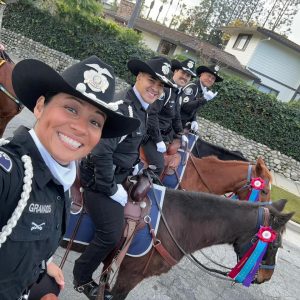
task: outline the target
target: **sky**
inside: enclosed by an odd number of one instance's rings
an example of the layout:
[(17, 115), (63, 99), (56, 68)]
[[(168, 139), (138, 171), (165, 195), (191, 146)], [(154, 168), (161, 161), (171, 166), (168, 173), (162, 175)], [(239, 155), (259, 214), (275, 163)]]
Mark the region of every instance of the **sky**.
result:
[[(296, 43), (300, 45), (300, 9), (297, 14), (294, 18), (294, 20), (291, 26), (292, 33), (287, 37), (289, 39)], [(168, 15), (173, 15), (175, 12), (178, 1), (180, 1), (184, 2), (187, 6), (188, 7), (192, 7), (198, 4), (200, 0), (173, 0), (172, 6), (170, 8), (168, 12)], [(155, 0), (155, 3), (153, 8), (149, 16), (151, 19), (155, 20), (162, 2), (158, 0)], [(161, 12), (161, 13), (158, 20), (161, 22), (163, 21), (168, 9), (169, 5), (165, 5), (165, 6)], [(144, 6), (148, 6), (149, 7), (152, 0), (145, 0), (145, 2)], [(147, 14), (149, 10), (149, 9), (144, 10), (145, 14)], [(167, 20), (165, 24), (168, 24)]]

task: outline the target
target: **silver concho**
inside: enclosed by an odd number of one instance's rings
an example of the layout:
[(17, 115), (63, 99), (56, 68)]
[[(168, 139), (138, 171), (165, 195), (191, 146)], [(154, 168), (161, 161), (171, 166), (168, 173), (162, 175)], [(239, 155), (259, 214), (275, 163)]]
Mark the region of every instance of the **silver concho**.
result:
[(183, 99), (183, 103), (185, 103), (189, 102), (189, 97), (184, 97)]
[(167, 75), (168, 74), (170, 73), (171, 65), (170, 64), (165, 62), (164, 64), (163, 62), (162, 70), (163, 74)]
[(188, 68), (192, 69), (194, 66), (194, 62), (193, 61), (189, 61), (187, 64)]

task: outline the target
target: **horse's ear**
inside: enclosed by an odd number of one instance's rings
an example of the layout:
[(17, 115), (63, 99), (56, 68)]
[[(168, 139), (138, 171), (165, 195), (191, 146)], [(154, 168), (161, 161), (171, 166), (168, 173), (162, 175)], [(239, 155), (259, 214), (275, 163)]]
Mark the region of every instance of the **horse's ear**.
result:
[(281, 228), (291, 219), (295, 212), (290, 212), (292, 213), (280, 213), (279, 215), (275, 216), (274, 221), (275, 225), (274, 223), (273, 229), (276, 229)]
[(263, 173), (263, 170), (265, 166), (265, 164), (262, 158), (263, 157), (259, 157), (257, 160), (255, 169), (256, 171), (256, 173), (258, 176)]
[(279, 211), (282, 212), (287, 202), (287, 199), (281, 199), (277, 201), (272, 203), (272, 206)]

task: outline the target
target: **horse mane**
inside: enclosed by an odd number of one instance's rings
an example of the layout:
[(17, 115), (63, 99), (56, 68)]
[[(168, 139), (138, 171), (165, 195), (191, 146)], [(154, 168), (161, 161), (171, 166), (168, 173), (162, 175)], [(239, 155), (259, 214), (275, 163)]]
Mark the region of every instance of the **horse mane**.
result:
[[(228, 165), (234, 163), (232, 162), (236, 162), (237, 165), (242, 165), (249, 164), (249, 163), (255, 166), (257, 162), (250, 162), (234, 160), (220, 160), (217, 156), (213, 155), (210, 155), (199, 159), (202, 159), (200, 160), (210, 163), (218, 163), (222, 162), (225, 166), (226, 164)], [(269, 183), (272, 183), (272, 175), (262, 159), (260, 160), (264, 163), (260, 166), (262, 166), (264, 174), (269, 180)]]
[(11, 59), (5, 50), (0, 50), (0, 58), (7, 61), (11, 63), (13, 63), (12, 59)]

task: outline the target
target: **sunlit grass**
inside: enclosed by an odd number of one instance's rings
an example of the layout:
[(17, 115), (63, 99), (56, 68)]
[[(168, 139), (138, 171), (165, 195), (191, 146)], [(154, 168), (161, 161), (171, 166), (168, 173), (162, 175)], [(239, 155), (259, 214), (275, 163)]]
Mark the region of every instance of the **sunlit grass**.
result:
[(287, 199), (288, 201), (284, 210), (286, 212), (290, 212), (294, 211), (295, 213), (292, 219), (294, 221), (298, 223), (300, 223), (300, 197), (276, 186), (272, 185), (271, 196), (272, 201), (275, 201), (281, 199)]

